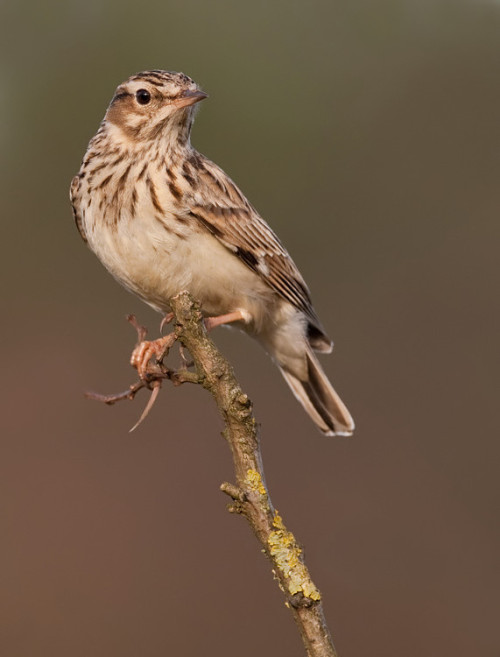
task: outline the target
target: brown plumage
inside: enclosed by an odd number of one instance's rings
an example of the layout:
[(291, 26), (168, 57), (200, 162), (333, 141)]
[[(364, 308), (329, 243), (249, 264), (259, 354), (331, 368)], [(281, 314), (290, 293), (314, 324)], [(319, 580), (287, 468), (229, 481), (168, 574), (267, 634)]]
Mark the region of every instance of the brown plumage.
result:
[(72, 181), (71, 197), (76, 223), (81, 235), (116, 279), (160, 312), (167, 312), (169, 299), (184, 289), (200, 300), (206, 317), (231, 314), (241, 328), (260, 341), (276, 362), (293, 392), (322, 432), (328, 435), (351, 435), (354, 425), (351, 416), (327, 379), (312, 350), (329, 353), (332, 346), (312, 306), (309, 290), (299, 271), (277, 237), (228, 176), (216, 165), (195, 150), (189, 142), (195, 104), (207, 96), (184, 74), (155, 70), (136, 74), (118, 87), (97, 133), (90, 143), (79, 173)]

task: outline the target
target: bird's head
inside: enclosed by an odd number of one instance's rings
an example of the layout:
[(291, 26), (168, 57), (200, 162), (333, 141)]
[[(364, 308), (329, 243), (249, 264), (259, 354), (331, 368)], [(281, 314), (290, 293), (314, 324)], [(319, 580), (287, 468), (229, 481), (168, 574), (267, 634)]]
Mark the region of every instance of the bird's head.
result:
[(182, 144), (188, 144), (192, 122), (194, 117), (194, 105), (208, 96), (206, 95), (192, 79), (182, 73), (154, 70), (139, 73), (129, 78), (117, 88), (106, 114), (105, 121), (121, 131), (126, 139), (145, 141), (161, 139), (164, 134), (168, 134), (170, 138)]

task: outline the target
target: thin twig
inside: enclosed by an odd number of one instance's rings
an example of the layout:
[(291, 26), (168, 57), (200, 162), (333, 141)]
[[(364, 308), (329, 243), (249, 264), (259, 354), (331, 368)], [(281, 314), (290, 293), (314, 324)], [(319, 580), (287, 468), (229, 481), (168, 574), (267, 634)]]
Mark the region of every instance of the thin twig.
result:
[(92, 391), (88, 391), (84, 392), (84, 396), (88, 399), (96, 401), (102, 402), (108, 405), (112, 405), (115, 403), (126, 399), (133, 400), (138, 391), (148, 385), (145, 381), (139, 380), (124, 391), (119, 393), (103, 394)]

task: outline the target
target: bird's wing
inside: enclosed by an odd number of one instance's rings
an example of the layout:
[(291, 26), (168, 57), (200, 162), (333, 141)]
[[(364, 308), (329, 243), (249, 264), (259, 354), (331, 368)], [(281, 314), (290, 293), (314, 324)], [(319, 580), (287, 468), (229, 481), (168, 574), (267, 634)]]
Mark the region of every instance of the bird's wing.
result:
[(284, 299), (306, 314), (313, 325), (322, 328), (313, 309), (309, 291), (305, 282), (290, 256), (275, 234), (250, 204), (237, 187), (219, 167), (196, 152), (184, 165), (183, 174), (193, 192), (185, 196), (187, 213), (196, 219), (222, 243), (254, 271)]

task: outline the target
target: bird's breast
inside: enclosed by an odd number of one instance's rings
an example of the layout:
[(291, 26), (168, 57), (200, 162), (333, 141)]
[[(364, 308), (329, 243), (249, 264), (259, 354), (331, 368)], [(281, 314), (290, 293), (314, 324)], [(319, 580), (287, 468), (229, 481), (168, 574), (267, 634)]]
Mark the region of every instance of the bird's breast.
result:
[(117, 194), (105, 186), (82, 195), (81, 212), (88, 244), (112, 275), (123, 285), (156, 309), (162, 311), (168, 311), (168, 299), (186, 289), (201, 302), (204, 313), (208, 315), (219, 315), (241, 308), (253, 318), (256, 327), (262, 323), (274, 294), (261, 278), (186, 212), (181, 213), (167, 190), (145, 174), (135, 183), (135, 187), (126, 186)]

